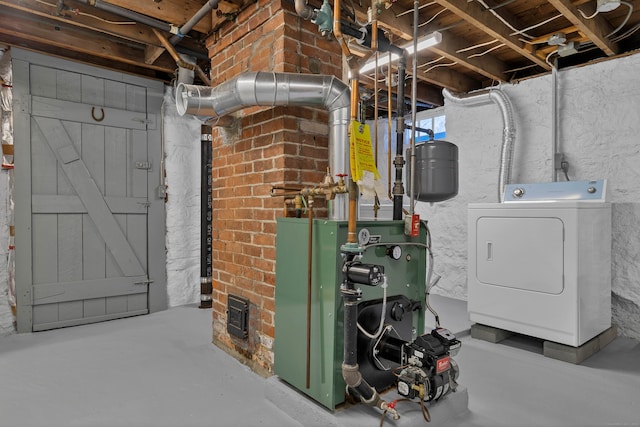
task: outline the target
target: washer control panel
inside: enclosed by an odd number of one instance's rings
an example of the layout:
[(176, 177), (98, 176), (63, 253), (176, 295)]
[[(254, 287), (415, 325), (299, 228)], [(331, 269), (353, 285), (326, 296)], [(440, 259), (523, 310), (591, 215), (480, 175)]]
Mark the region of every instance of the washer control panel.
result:
[(537, 202), (560, 201), (580, 200), (584, 201), (607, 202), (606, 187), (606, 179), (600, 180), (538, 183), (520, 184), (508, 184), (505, 188), (504, 203), (517, 202)]

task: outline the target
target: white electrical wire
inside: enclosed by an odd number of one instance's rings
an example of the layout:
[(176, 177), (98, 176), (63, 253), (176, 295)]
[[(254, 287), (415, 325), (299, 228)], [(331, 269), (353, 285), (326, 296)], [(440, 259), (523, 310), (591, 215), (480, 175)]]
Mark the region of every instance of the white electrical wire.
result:
[(620, 35), (613, 39), (613, 41), (617, 42), (634, 34), (640, 29), (640, 24), (638, 24), (628, 30), (624, 33)]
[[(431, 1), (429, 2), (419, 6), (418, 8), (419, 10), (429, 6), (433, 5), (437, 3), (436, 1)], [(413, 13), (413, 9), (409, 9), (407, 10), (396, 15), (395, 14), (396, 18), (399, 17), (403, 16), (407, 14)]]
[(604, 37), (609, 38), (613, 35), (619, 31), (626, 25), (629, 20), (634, 9), (633, 5), (630, 3), (622, 0), (621, 4), (623, 4), (629, 8), (628, 12), (623, 22), (614, 30)]
[(476, 48), (483, 47), (493, 44), (499, 41), (497, 40), (499, 39), (495, 39), (491, 41), (478, 44), (457, 50), (456, 49), (456, 53), (461, 53), (476, 49)]
[(418, 65), (417, 69), (418, 68), (421, 68), (429, 65), (434, 64), (445, 58), (444, 56), (440, 56), (440, 57), (433, 60), (427, 62), (423, 64)]
[(437, 18), (437, 17), (448, 9), (444, 8), (443, 9), (435, 14), (434, 15), (434, 16), (427, 21), (418, 25), (418, 28), (427, 25)]
[(546, 20), (521, 30), (516, 30), (514, 31), (516, 32), (509, 34), (513, 36), (516, 35), (522, 35), (524, 36), (532, 39), (533, 37), (524, 33), (527, 31), (537, 28), (563, 16), (563, 14), (558, 14)]
[(443, 67), (449, 67), (457, 65), (459, 63), (456, 61), (451, 63), (445, 64), (437, 64), (431, 67), (424, 71), (424, 73), (427, 73), (432, 70), (436, 68)]
[(383, 282), (381, 286), (383, 290), (383, 297), (381, 313), (380, 319), (380, 323), (378, 329), (375, 334), (371, 334), (362, 327), (359, 322), (356, 322), (358, 328), (362, 334), (371, 339), (377, 339), (382, 333), (384, 329), (385, 316), (386, 312), (387, 298), (387, 290), (388, 284), (386, 275), (383, 275)]
[(546, 56), (545, 61), (547, 64), (553, 68), (554, 66), (549, 60), (551, 56), (558, 53), (558, 49), (557, 49), (553, 51)]
[[(476, 0), (486, 9), (510, 29), (522, 35), (531, 39), (535, 38), (521, 32), (514, 27), (500, 15), (489, 7), (484, 0)], [(521, 30), (524, 31), (526, 30)]]
[(538, 66), (538, 64), (533, 64), (529, 65), (504, 71), (505, 75), (507, 73), (521, 71), (526, 69), (533, 68)]
[[(77, 9), (69, 9), (62, 10), (67, 11), (80, 15), (89, 17), (109, 24), (118, 25), (136, 25), (136, 22), (130, 21), (111, 21), (89, 13), (81, 12)], [(42, 0), (36, 0), (36, 2), (46, 5), (50, 7), (56, 8), (59, 7), (55, 4), (52, 4)]]
[(592, 19), (599, 14), (599, 10), (597, 8), (595, 11), (592, 15), (587, 16), (581, 9), (577, 9), (580, 14), (581, 14), (583, 18), (588, 20)]
[(485, 51), (480, 53), (471, 55), (466, 58), (470, 59), (471, 58), (483, 56), (491, 52), (504, 46), (506, 44), (502, 43)]

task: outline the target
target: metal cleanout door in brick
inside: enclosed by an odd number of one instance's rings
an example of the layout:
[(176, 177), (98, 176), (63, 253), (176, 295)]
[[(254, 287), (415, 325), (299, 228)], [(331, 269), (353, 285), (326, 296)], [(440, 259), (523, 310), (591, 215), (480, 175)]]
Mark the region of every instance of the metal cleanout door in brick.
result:
[(13, 56), (16, 115), (15, 125), (16, 143), (15, 163), (17, 320), (19, 332), (34, 331), (77, 325), (143, 314), (166, 308), (166, 289), (164, 267), (164, 201), (159, 192), (161, 144), (159, 116), (163, 87), (160, 83), (17, 50)]

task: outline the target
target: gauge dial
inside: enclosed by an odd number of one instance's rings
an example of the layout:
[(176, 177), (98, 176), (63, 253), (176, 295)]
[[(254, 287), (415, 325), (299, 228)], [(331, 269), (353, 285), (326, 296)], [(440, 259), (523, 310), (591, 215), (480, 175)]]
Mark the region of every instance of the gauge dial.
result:
[(362, 228), (358, 234), (358, 240), (360, 245), (366, 245), (369, 243), (370, 235), (370, 231), (366, 228)]
[(394, 245), (387, 248), (387, 255), (391, 257), (392, 259), (396, 260), (400, 259), (402, 255), (402, 251), (401, 247), (397, 245)]

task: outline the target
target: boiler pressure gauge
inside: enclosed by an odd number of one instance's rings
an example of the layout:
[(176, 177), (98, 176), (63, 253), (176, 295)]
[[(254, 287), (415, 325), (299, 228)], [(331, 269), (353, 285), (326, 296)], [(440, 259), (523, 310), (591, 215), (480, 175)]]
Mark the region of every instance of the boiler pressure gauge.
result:
[(358, 241), (360, 245), (364, 246), (368, 244), (371, 236), (370, 232), (367, 228), (363, 228), (359, 231), (358, 236)]
[(392, 259), (397, 260), (402, 256), (402, 251), (401, 247), (397, 245), (395, 245), (387, 247), (386, 255), (390, 256)]

